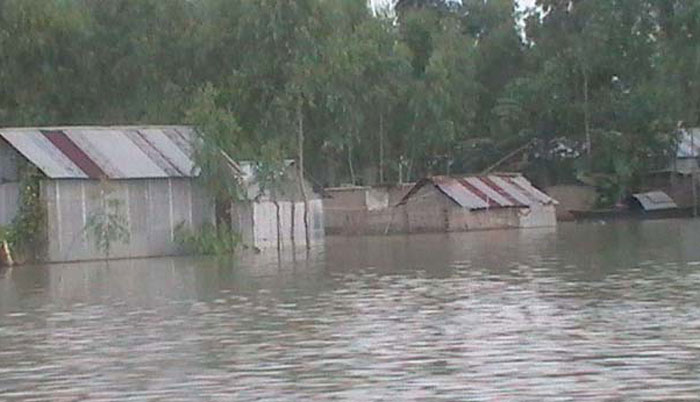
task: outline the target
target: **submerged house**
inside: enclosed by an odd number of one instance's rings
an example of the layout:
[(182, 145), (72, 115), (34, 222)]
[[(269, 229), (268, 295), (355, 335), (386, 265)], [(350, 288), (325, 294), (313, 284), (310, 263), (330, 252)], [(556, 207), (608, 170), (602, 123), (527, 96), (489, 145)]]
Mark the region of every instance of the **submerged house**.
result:
[(673, 199), (668, 195), (662, 191), (657, 190), (643, 193), (639, 193), (633, 194), (628, 201), (631, 209), (633, 210), (649, 212), (664, 211), (669, 211), (678, 209), (678, 207)]
[(693, 205), (697, 203), (698, 194), (700, 194), (700, 189), (698, 185), (700, 169), (698, 165), (698, 158), (700, 154), (700, 128), (684, 128), (677, 131), (675, 152), (670, 161), (661, 169), (651, 171), (646, 174), (642, 184), (639, 189), (642, 192), (661, 191), (667, 194), (674, 202), (679, 209), (689, 211), (693, 209)]
[(524, 176), (517, 174), (493, 174), (484, 176), (453, 177), (439, 176), (422, 179), (399, 201), (397, 216), (392, 223), (393, 231), (408, 233), (423, 232), (452, 232), (487, 229), (549, 227), (556, 225), (555, 210), (556, 201), (536, 188)]
[(669, 195), (678, 208), (688, 210), (692, 209), (697, 200), (700, 189), (698, 185), (700, 169), (698, 165), (698, 158), (700, 154), (700, 128), (688, 128), (679, 130), (677, 140), (675, 154), (669, 164), (664, 168), (650, 172), (644, 179), (643, 191), (661, 191)]
[[(130, 239), (123, 244), (114, 244), (109, 257), (118, 258), (162, 256), (176, 254), (180, 251), (175, 239), (177, 226), (196, 228), (206, 224), (226, 224), (236, 228), (237, 224), (226, 202), (223, 209), (197, 182), (199, 172), (192, 159), (195, 134), (193, 128), (182, 126), (121, 126), (107, 127), (10, 128), (0, 130), (0, 224), (8, 224), (17, 213), (19, 198), (19, 182), (21, 166), (34, 166), (40, 173), (40, 201), (45, 208), (46, 244), (42, 253), (48, 262), (75, 261), (103, 258), (102, 252), (96, 248), (86, 229), (90, 217), (105, 203), (104, 182), (109, 188), (109, 197), (120, 202)], [(249, 220), (259, 226), (267, 225), (271, 215), (260, 212), (265, 206), (247, 208)], [(251, 246), (261, 247), (271, 241), (259, 231), (252, 231), (248, 237), (242, 236)], [(243, 182), (253, 187), (254, 177), (252, 168)], [(265, 203), (264, 199), (259, 198), (255, 202)], [(314, 219), (323, 219), (316, 213)]]
[(391, 225), (395, 214), (394, 206), (407, 194), (414, 184), (400, 184), (391, 186), (359, 186), (328, 188), (324, 189), (323, 205), (325, 230), (327, 234), (351, 235), (370, 234), (383, 234), (391, 229)]

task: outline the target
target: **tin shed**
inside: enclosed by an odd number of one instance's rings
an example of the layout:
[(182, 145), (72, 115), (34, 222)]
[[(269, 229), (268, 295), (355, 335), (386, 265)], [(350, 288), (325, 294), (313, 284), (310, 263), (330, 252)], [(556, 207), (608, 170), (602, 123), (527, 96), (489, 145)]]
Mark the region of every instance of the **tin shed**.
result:
[(547, 227), (556, 225), (555, 210), (556, 201), (533, 186), (529, 181), (519, 174), (494, 174), (485, 176), (454, 177), (438, 176), (420, 180), (398, 204), (400, 219), (393, 221), (396, 226), (393, 230), (407, 233), (418, 232), (451, 232), (488, 229), (509, 228)]
[[(163, 256), (179, 253), (175, 239), (176, 227), (180, 225), (195, 228), (207, 223), (214, 224), (219, 220), (216, 202), (197, 182), (199, 171), (192, 158), (192, 145), (195, 135), (193, 128), (182, 126), (129, 126), (101, 127), (15, 128), (0, 129), (0, 224), (8, 224), (16, 214), (19, 193), (18, 180), (18, 167), (23, 162), (35, 166), (41, 173), (40, 196), (46, 212), (46, 242), (45, 259), (52, 262), (86, 260), (104, 258), (85, 229), (90, 217), (104, 202), (104, 178), (110, 189), (110, 198), (120, 201), (131, 240), (126, 244), (115, 244), (109, 256), (115, 258)], [(246, 239), (259, 248), (265, 245), (258, 232), (253, 232), (252, 237)], [(258, 205), (248, 209), (250, 221), (261, 221)]]
[(671, 197), (662, 191), (657, 190), (653, 191), (633, 194), (631, 197), (632, 206), (645, 211), (655, 211), (677, 209), (678, 207)]
[[(22, 161), (34, 166), (41, 172), (40, 195), (46, 214), (46, 250), (42, 250), (47, 261), (72, 261), (102, 258), (103, 254), (94, 245), (85, 229), (89, 218), (104, 200), (103, 179), (109, 183), (110, 198), (120, 202), (130, 237), (128, 244), (115, 244), (110, 253), (113, 258), (158, 256), (173, 254), (178, 250), (174, 241), (175, 227), (181, 222), (194, 227), (214, 220), (214, 206), (208, 196), (193, 180), (198, 174), (191, 157), (192, 128), (178, 126), (142, 127), (129, 126), (125, 127), (86, 127), (18, 128), (0, 129), (0, 149), (3, 156), (2, 175), (7, 181), (3, 186), (17, 184), (18, 166)], [(7, 186), (1, 210), (17, 211), (12, 203), (17, 201), (19, 192)], [(7, 224), (13, 215), (8, 213), (1, 223)]]

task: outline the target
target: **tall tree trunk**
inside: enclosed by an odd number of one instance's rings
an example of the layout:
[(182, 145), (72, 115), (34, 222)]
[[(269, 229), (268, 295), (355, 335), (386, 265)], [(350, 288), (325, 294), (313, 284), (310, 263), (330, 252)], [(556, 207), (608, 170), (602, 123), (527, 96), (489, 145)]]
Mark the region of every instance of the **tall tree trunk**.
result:
[(281, 224), (280, 207), (279, 203), (276, 198), (277, 197), (273, 197), (272, 201), (275, 207), (276, 215), (276, 228), (277, 246), (278, 256), (281, 251), (282, 245), (282, 243), (281, 245), (282, 237)]
[(296, 218), (295, 220), (296, 212), (296, 201), (294, 201), (290, 203), (290, 235), (291, 247), (293, 254), (296, 249), (296, 240), (295, 236), (296, 226)]
[(304, 206), (304, 214), (303, 216), (306, 245), (306, 249), (310, 249), (310, 238), (308, 218), (308, 199), (306, 191), (304, 173), (304, 133), (302, 104), (302, 100), (300, 98), (297, 107), (298, 135), (298, 156), (299, 160), (298, 171), (300, 189)]
[(383, 118), (383, 114), (384, 113), (380, 112), (379, 117), (379, 183), (384, 185), (384, 147)]
[(353, 163), (352, 162), (352, 149), (350, 144), (348, 144), (347, 147), (347, 159), (350, 175), (351, 180), (351, 184), (354, 185), (356, 184), (356, 180)]
[(589, 103), (589, 84), (588, 73), (585, 67), (582, 68), (584, 82), (583, 83), (584, 109), (584, 126), (586, 141), (588, 163), (589, 171), (592, 167), (591, 150), (590, 120)]

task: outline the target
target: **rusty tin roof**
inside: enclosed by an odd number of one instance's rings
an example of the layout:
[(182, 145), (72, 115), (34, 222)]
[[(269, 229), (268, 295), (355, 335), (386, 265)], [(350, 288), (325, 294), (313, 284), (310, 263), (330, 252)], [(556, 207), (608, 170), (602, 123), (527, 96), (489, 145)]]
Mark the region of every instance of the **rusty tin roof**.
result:
[(48, 177), (54, 179), (93, 179), (106, 178), (113, 179), (194, 177), (199, 174), (191, 157), (192, 153), (191, 142), (194, 137), (194, 132), (191, 128), (183, 126), (122, 126), (116, 127), (101, 126), (95, 127), (19, 128), (0, 129), (0, 136)]
[(493, 175), (457, 177), (437, 176), (420, 180), (399, 203), (398, 205), (404, 204), (417, 193), (419, 189), (430, 183), (439, 191), (448, 197), (461, 207), (473, 210), (494, 208), (527, 207), (535, 205), (553, 205), (558, 204), (555, 200), (536, 188), (524, 177), (518, 174), (491, 174)]

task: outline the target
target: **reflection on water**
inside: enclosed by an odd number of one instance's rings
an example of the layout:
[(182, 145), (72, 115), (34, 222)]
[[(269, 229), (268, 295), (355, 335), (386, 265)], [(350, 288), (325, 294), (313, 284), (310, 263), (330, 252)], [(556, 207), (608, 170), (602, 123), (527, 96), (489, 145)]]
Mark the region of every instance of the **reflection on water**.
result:
[(555, 230), (499, 231), (460, 234), (328, 239), (324, 247), (292, 256), (257, 255), (228, 264), (205, 259), (162, 259), (22, 268), (0, 271), (0, 400), (112, 400), (118, 398), (174, 400), (303, 400), (315, 396), (323, 400), (385, 400), (620, 399), (696, 399), (700, 390), (700, 222), (669, 220), (602, 225), (566, 224)]

